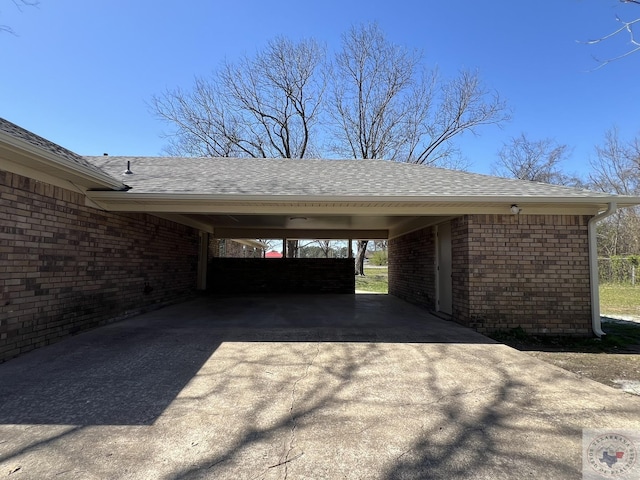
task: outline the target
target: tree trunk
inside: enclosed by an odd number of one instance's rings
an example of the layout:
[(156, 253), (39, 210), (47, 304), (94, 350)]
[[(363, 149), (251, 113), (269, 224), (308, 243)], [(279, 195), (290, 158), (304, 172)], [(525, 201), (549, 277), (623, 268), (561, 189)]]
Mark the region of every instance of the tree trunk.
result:
[(298, 253), (299, 245), (299, 241), (297, 240), (287, 240), (287, 255), (285, 255), (289, 258), (298, 258), (299, 256), (299, 251)]
[(364, 276), (364, 264), (366, 249), (367, 251), (368, 240), (360, 240), (357, 242), (358, 248), (355, 264), (355, 275), (359, 275)]

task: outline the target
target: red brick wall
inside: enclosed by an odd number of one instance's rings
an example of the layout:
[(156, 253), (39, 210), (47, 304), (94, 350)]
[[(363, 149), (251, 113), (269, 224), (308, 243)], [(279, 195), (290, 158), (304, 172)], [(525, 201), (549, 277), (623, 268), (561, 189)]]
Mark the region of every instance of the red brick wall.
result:
[(115, 214), (87, 207), (81, 194), (6, 172), (0, 171), (0, 362), (19, 354), (50, 343), (64, 337), (111, 321), (123, 315), (186, 298), (196, 287), (198, 232), (193, 229), (145, 214)]
[(453, 315), (455, 320), (484, 332), (509, 329), (519, 327), (530, 333), (549, 334), (590, 335), (591, 329), (590, 275), (588, 257), (588, 216), (514, 215), (471, 215), (452, 220), (453, 286), (454, 290)]
[(389, 240), (388, 247), (389, 294), (393, 295), (410, 302), (424, 306), (430, 309), (435, 309), (435, 235), (432, 227), (429, 227)]

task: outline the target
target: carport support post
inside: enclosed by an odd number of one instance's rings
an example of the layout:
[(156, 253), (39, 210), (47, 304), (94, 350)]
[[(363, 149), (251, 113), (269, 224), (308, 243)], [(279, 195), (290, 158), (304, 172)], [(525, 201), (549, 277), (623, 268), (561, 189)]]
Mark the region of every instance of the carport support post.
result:
[(351, 259), (353, 258), (353, 254), (352, 245), (353, 239), (349, 238), (351, 239), (348, 239), (348, 258)]
[(209, 234), (201, 230), (199, 234), (200, 239), (199, 246), (198, 258), (197, 275), (197, 282), (196, 286), (197, 290), (205, 290), (206, 288), (207, 271), (208, 263), (208, 256)]
[(286, 258), (287, 256), (287, 239), (285, 238), (283, 238), (282, 243), (283, 241), (282, 254), (282, 258)]

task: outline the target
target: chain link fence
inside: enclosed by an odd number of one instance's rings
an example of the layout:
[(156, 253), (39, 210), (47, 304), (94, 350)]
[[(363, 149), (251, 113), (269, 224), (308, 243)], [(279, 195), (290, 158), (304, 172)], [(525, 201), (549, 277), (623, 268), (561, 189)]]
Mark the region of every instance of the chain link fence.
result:
[(616, 283), (636, 285), (636, 282), (640, 282), (640, 278), (637, 277), (640, 275), (640, 255), (632, 255), (628, 256), (618, 256), (598, 259), (599, 275), (600, 282), (607, 283)]

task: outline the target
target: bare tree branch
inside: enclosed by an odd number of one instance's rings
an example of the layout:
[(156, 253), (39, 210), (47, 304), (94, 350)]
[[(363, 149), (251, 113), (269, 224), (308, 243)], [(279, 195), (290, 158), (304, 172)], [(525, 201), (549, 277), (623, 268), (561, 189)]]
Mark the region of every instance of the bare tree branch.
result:
[(209, 78), (197, 78), (192, 91), (170, 90), (152, 98), (150, 105), (153, 112), (174, 128), (167, 136), (171, 140), (167, 149), (172, 154), (205, 156), (306, 158), (310, 150), (313, 130), (317, 123), (326, 82), (324, 71), (321, 67), (325, 57), (324, 49), (311, 40), (295, 43), (283, 38), (277, 38), (269, 43), (265, 49), (253, 57), (244, 57), (237, 63), (226, 62)]
[[(23, 7), (27, 6), (32, 7), (36, 7), (41, 3), (37, 0), (12, 0), (12, 2), (17, 9), (21, 12), (23, 11)], [(8, 25), (0, 24), (0, 32), (4, 32), (16, 36), (16, 32)]]
[(375, 23), (352, 28), (343, 38), (342, 50), (337, 54), (334, 69), (335, 84), (332, 93), (332, 109), (330, 113), (334, 123), (335, 146), (334, 151), (355, 158), (381, 158), (419, 164), (446, 164), (453, 151), (451, 140), (466, 131), (474, 132), (480, 125), (499, 124), (508, 120), (510, 116), (505, 104), (497, 94), (488, 92), (482, 85), (477, 72), (464, 71), (456, 78), (448, 82), (440, 81), (437, 71), (427, 71), (423, 66), (421, 53), (403, 48), (389, 42)]
[(561, 168), (561, 163), (567, 158), (569, 151), (568, 145), (562, 145), (551, 139), (529, 140), (524, 133), (517, 137), (511, 138), (510, 143), (505, 143), (498, 153), (498, 159), (492, 166), (492, 173), (504, 177), (554, 184), (575, 186), (580, 183), (576, 178), (566, 175)]
[[(596, 158), (591, 161), (592, 172), (590, 176), (591, 187), (598, 190), (614, 194), (640, 196), (640, 138), (637, 137), (628, 142), (623, 142), (619, 137), (619, 132), (615, 127), (605, 133), (604, 145), (596, 146)], [(640, 211), (638, 207), (624, 209), (618, 210), (614, 216), (607, 219), (598, 227), (598, 247), (602, 254), (608, 256), (626, 254), (640, 254)]]
[[(640, 50), (640, 41), (636, 40), (634, 33), (633, 28), (640, 21), (640, 17), (630, 21), (624, 21), (616, 14), (616, 21), (620, 24), (619, 28), (608, 34), (596, 39), (590, 40), (584, 43), (591, 45), (596, 45), (611, 39), (625, 33), (628, 35), (629, 41), (633, 47), (629, 50), (616, 56), (603, 60), (595, 59), (601, 64), (594, 69), (597, 70), (608, 64), (624, 58), (633, 54)], [(636, 0), (620, 0), (620, 3), (640, 5), (640, 1)]]

